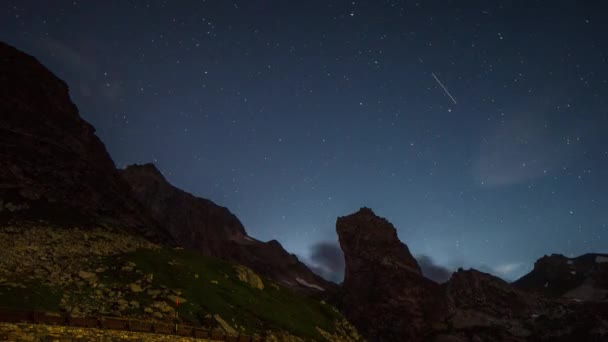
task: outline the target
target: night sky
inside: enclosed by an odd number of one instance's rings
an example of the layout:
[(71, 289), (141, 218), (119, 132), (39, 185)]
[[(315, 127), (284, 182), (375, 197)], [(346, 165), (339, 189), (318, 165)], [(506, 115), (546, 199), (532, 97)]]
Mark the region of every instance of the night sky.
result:
[(262, 240), (278, 239), (285, 248), (312, 264), (325, 260), (336, 242), (335, 219), (366, 205), (392, 222), (415, 255), (444, 267), (475, 267), (511, 280), (530, 270), (536, 258), (555, 252), (573, 256), (589, 252), (608, 252), (608, 8), (604, 1), (298, 1), (294, 0), (200, 1), (25, 1), (3, 1), (0, 12), (0, 39), (34, 56), (68, 83), (82, 117), (94, 125), (118, 167), (134, 163), (154, 162), (173, 185), (229, 208), (240, 218), (250, 235)]

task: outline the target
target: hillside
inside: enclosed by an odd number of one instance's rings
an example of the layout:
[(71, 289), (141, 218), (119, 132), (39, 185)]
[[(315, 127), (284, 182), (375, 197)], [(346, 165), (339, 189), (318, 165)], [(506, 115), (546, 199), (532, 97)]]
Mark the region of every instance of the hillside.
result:
[(9, 226), (0, 229), (0, 272), (0, 302), (5, 309), (64, 312), (74, 316), (95, 316), (128, 317), (161, 322), (173, 323), (177, 312), (181, 324), (221, 329), (229, 333), (253, 335), (266, 333), (283, 334), (320, 341), (331, 340), (324, 337), (336, 334), (344, 340), (358, 341), (357, 334), (333, 307), (321, 301), (309, 298), (261, 277), (246, 267), (203, 255), (195, 251), (160, 246), (140, 237), (102, 228), (81, 229), (39, 225), (35, 226)]

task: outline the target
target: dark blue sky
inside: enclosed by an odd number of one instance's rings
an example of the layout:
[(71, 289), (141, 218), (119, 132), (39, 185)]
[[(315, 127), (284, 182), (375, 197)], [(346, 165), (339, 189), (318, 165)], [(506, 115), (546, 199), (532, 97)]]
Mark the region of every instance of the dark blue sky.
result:
[[(443, 266), (481, 267), (509, 280), (529, 270), (536, 259), (549, 252), (576, 255), (588, 252), (608, 252), (608, 47), (607, 5), (585, 5), (580, 1), (222, 1), (25, 1), (4, 1), (0, 15), (0, 39), (35, 56), (67, 82), (83, 117), (94, 125), (118, 166), (154, 161), (173, 185), (226, 206), (236, 213), (252, 236), (265, 240), (276, 238), (289, 250), (307, 259), (314, 243), (336, 240), (335, 219), (367, 205), (396, 225), (400, 237), (416, 255), (427, 255)], [(452, 100), (432, 75), (436, 75), (456, 101)]]

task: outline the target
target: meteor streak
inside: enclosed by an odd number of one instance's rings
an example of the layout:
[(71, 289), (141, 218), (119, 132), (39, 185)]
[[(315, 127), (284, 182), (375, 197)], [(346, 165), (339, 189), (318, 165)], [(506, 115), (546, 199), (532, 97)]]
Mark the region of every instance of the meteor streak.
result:
[(454, 104), (458, 104), (457, 103), (453, 96), (449, 93), (448, 89), (444, 86), (434, 73), (431, 73), (434, 78), (441, 87), (442, 87), (445, 92), (450, 98), (454, 103)]

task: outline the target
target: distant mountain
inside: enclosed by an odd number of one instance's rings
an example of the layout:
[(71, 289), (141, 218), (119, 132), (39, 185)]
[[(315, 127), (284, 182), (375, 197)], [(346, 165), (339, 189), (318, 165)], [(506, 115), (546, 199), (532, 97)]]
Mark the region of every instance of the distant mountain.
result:
[[(523, 291), (499, 278), (476, 270), (457, 270), (446, 283), (440, 285), (424, 277), (417, 262), (410, 253), (408, 247), (399, 241), (396, 230), (390, 222), (375, 215), (371, 209), (363, 208), (357, 212), (337, 219), (336, 228), (345, 257), (346, 268), (343, 286), (336, 301), (337, 305), (367, 340), (373, 342), (396, 341), (448, 341), (452, 342), (479, 341), (608, 341), (608, 301), (579, 302), (565, 299), (557, 299)], [(607, 279), (601, 269), (605, 260), (603, 255), (586, 256), (574, 263), (578, 272), (586, 274), (598, 284)]]
[(159, 223), (168, 229), (171, 235), (179, 245), (200, 251), (206, 255), (213, 256), (240, 263), (285, 286), (313, 292), (334, 288), (336, 285), (325, 280), (314, 273), (294, 255), (287, 252), (278, 241), (261, 242), (247, 235), (245, 229), (237, 217), (226, 208), (217, 205), (209, 200), (196, 197), (170, 184), (152, 163), (143, 165), (132, 165), (122, 171), (122, 175), (129, 184), (139, 200)]
[(554, 297), (561, 296), (583, 301), (594, 300), (608, 300), (608, 254), (596, 254), (590, 253), (574, 258), (569, 258), (559, 254), (553, 254), (549, 256), (545, 256), (537, 260), (532, 271), (511, 284), (516, 287), (526, 291), (532, 292)]
[(75, 105), (70, 100), (68, 86), (32, 57), (0, 41), (0, 222), (41, 219), (72, 225), (102, 225), (131, 230), (170, 243), (168, 235), (152, 221), (132, 194), (128, 185), (120, 176), (103, 144), (95, 134), (95, 129), (81, 118)]

